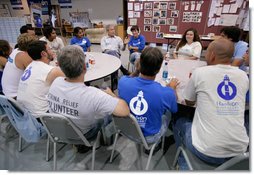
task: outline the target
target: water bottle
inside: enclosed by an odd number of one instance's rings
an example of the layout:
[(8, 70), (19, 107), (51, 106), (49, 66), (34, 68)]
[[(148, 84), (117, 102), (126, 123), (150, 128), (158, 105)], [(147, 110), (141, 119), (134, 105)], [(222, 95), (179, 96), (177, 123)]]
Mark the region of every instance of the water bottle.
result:
[(170, 58), (170, 53), (168, 51), (165, 56), (165, 60), (168, 61)]
[(163, 66), (163, 70), (162, 75), (163, 80), (166, 81), (168, 77), (168, 62), (165, 62)]
[(89, 60), (88, 55), (86, 55), (85, 62), (86, 68), (89, 69)]

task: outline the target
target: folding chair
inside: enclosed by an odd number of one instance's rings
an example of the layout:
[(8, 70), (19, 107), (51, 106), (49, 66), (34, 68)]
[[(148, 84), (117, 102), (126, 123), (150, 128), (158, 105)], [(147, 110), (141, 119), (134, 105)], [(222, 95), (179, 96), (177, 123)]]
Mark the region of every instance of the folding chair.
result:
[(175, 158), (173, 164), (172, 169), (175, 169), (180, 153), (182, 153), (185, 160), (190, 170), (249, 170), (249, 152), (248, 152), (241, 154), (238, 155), (232, 158), (220, 165), (214, 165), (207, 163), (200, 159), (189, 150), (183, 145), (178, 147)]
[(81, 131), (71, 120), (64, 116), (59, 114), (45, 113), (40, 116), (40, 118), (42, 122), (45, 127), (47, 132), (50, 139), (53, 143), (54, 145), (53, 152), (53, 160), (54, 164), (53, 166), (53, 170), (56, 170), (57, 166), (56, 157), (57, 159), (56, 150), (57, 143), (77, 144), (81, 144), (90, 147), (92, 147), (92, 164), (91, 169), (94, 170), (95, 154), (97, 144), (99, 141), (101, 133), (99, 131), (96, 138), (96, 139), (92, 141), (88, 141), (85, 137)]
[[(9, 115), (17, 115), (15, 116), (19, 118), (19, 120), (23, 117), (24, 113), (25, 113), (23, 109), (19, 104), (17, 101), (12, 98), (8, 98), (3, 95), (0, 95), (0, 104), (1, 106), (4, 110), (9, 119), (9, 120), (15, 120), (13, 118), (14, 117)], [(14, 123), (16, 125), (16, 122), (14, 121), (10, 123), (12, 123), (13, 126), (16, 130), (19, 134), (19, 136), (18, 151), (21, 152), (22, 150), (22, 135), (18, 129), (17, 131), (17, 126), (16, 126), (14, 126), (13, 124)], [(49, 149), (47, 146), (47, 154), (48, 156), (48, 151)], [(32, 134), (33, 133), (28, 133), (28, 135)], [(46, 158), (47, 160), (47, 155)], [(49, 143), (49, 140), (48, 141)]]
[[(110, 164), (112, 161), (113, 157), (116, 145), (116, 144), (119, 134), (126, 136), (128, 138), (138, 144), (140, 144), (141, 147), (144, 146), (146, 150), (150, 150), (149, 156), (148, 159), (145, 170), (147, 170), (149, 169), (149, 165), (155, 148), (158, 143), (159, 143), (160, 139), (156, 142), (152, 144), (148, 144), (137, 121), (135, 117), (134, 116), (130, 114), (129, 117), (120, 117), (114, 116), (113, 118), (117, 132), (115, 136), (112, 152), (111, 151)], [(164, 138), (163, 136), (163, 141), (162, 145), (164, 145)]]

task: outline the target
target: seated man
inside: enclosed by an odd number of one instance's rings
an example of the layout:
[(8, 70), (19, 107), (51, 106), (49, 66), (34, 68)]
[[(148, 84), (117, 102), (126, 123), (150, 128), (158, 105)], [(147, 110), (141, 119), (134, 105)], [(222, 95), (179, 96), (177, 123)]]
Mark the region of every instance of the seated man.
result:
[(143, 35), (139, 34), (139, 27), (135, 25), (131, 27), (131, 31), (133, 35), (133, 36), (130, 37), (130, 40), (128, 44), (128, 48), (130, 52), (130, 61), (134, 66), (135, 61), (140, 58), (141, 53), (142, 51), (145, 47), (145, 42), (146, 44), (145, 37)]
[(71, 45), (63, 48), (58, 57), (58, 63), (61, 69), (66, 76), (66, 78), (60, 77), (56, 79), (50, 87), (48, 96), (47, 96), (49, 104), (50, 112), (63, 114), (71, 119), (81, 130), (84, 134), (87, 139), (93, 139), (97, 134), (107, 117), (113, 113), (115, 115), (124, 117), (129, 115), (129, 111), (128, 106), (125, 101), (118, 98), (115, 95), (109, 88), (103, 91), (94, 87), (84, 85), (84, 77), (86, 72), (85, 59), (85, 55), (81, 47), (75, 45)]
[[(108, 31), (108, 35), (103, 37), (101, 40), (101, 44), (102, 52), (107, 54), (115, 56), (119, 58), (121, 57), (121, 55), (120, 50), (124, 51), (128, 42), (127, 38), (126, 40), (125, 38), (124, 44), (120, 37), (115, 35), (115, 26), (113, 25), (107, 25), (106, 28), (107, 33)], [(121, 64), (120, 70), (122, 71), (123, 75), (128, 75), (130, 74)]]
[[(191, 152), (204, 161), (216, 165), (220, 165), (232, 157), (247, 151), (249, 141), (244, 124), (245, 97), (249, 86), (249, 81), (246, 73), (236, 67), (230, 65), (232, 56), (234, 51), (234, 44), (229, 40), (221, 38), (212, 42), (208, 47), (206, 57), (208, 66), (197, 68), (193, 73), (184, 92), (184, 96), (188, 105), (192, 105), (196, 103), (196, 108), (193, 121), (185, 117), (178, 118), (173, 126), (174, 135), (177, 146), (184, 144)], [(178, 162), (180, 169), (187, 169), (187, 165), (182, 156), (179, 156)]]
[(227, 39), (233, 42), (234, 44), (234, 52), (232, 58), (231, 64), (232, 66), (236, 66), (238, 67), (242, 65), (243, 61), (243, 56), (248, 48), (248, 43), (245, 42), (240, 40), (241, 33), (241, 29), (239, 27), (233, 26), (230, 26), (222, 28), (220, 32), (222, 37)]
[(155, 78), (161, 67), (163, 60), (163, 55), (158, 48), (147, 47), (141, 54), (139, 67), (140, 71), (139, 77), (133, 77), (123, 76), (120, 80), (118, 89), (119, 97), (124, 99), (129, 105), (130, 111), (136, 118), (148, 143), (153, 143), (157, 141), (167, 131), (169, 120), (168, 116), (162, 117), (164, 113), (168, 110), (170, 112), (175, 113), (177, 110), (177, 105), (175, 91), (176, 87), (178, 84), (177, 79), (174, 79), (165, 87), (154, 81)]
[(45, 41), (33, 41), (28, 47), (27, 51), (29, 55), (33, 60), (27, 67), (19, 82), (17, 101), (21, 103), (24, 108), (31, 112), (32, 115), (35, 116), (45, 112), (49, 111), (46, 95), (47, 95), (50, 86), (57, 76), (64, 76), (63, 72), (57, 67), (49, 66), (49, 62), (53, 60), (54, 54)]
[(19, 81), (23, 73), (26, 68), (32, 61), (31, 57), (29, 56), (27, 52), (28, 46), (31, 42), (37, 40), (37, 38), (33, 35), (26, 33), (19, 35), (18, 39), (18, 48), (14, 49), (10, 55), (4, 69), (2, 78), (2, 82), (3, 92), (6, 97), (10, 97), (16, 99), (17, 95)]

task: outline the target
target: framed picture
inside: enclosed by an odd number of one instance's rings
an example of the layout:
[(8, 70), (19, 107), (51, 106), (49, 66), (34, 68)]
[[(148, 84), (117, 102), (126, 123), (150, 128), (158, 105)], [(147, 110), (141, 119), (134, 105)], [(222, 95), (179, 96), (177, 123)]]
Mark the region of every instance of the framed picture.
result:
[(179, 10), (172, 10), (171, 13), (171, 17), (176, 18), (178, 18)]
[(152, 11), (150, 10), (148, 11), (144, 11), (144, 17), (152, 17)]
[(159, 10), (160, 6), (160, 3), (158, 2), (154, 2), (153, 7), (154, 10)]
[(169, 29), (170, 32), (177, 32), (177, 26), (170, 26)]
[(144, 9), (152, 9), (152, 3), (145, 3), (144, 5)]
[(167, 16), (167, 11), (166, 10), (162, 10), (161, 12), (160, 10), (160, 17), (162, 18), (166, 18)]
[(160, 26), (153, 26), (153, 32), (160, 32)]
[(159, 23), (158, 18), (153, 18), (152, 23), (154, 25), (158, 25)]
[(167, 18), (167, 25), (174, 25), (174, 18)]
[(168, 3), (166, 2), (160, 2), (160, 9), (165, 10), (167, 10), (167, 7)]
[(157, 32), (156, 34), (156, 38), (159, 39), (163, 39), (163, 37), (164, 33), (162, 32)]
[(169, 10), (175, 10), (176, 8), (176, 2), (169, 2), (168, 7)]
[(159, 25), (166, 25), (166, 19), (159, 19)]
[(151, 30), (151, 25), (144, 25), (144, 31), (146, 32), (150, 32)]
[(152, 24), (152, 19), (150, 18), (144, 18), (144, 25), (148, 24)]
[(153, 17), (157, 17), (158, 19), (161, 15), (160, 11), (161, 12), (162, 11), (157, 10), (155, 11), (153, 11)]

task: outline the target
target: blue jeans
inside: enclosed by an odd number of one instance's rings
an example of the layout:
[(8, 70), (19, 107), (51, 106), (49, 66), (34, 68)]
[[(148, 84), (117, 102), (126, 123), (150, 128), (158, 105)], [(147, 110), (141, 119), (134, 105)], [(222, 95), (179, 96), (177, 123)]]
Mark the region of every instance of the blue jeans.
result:
[[(182, 144), (194, 154), (199, 158), (204, 161), (211, 164), (218, 165), (219, 165), (230, 159), (231, 158), (218, 158), (207, 156), (197, 150), (192, 144), (192, 135), (191, 131), (192, 121), (189, 119), (184, 117), (180, 117), (182, 118), (177, 119), (175, 123), (174, 125), (173, 123), (173, 130), (175, 141), (177, 148)], [(187, 170), (189, 169), (187, 164), (182, 154), (180, 154), (178, 161), (179, 168), (182, 170)]]
[(151, 144), (149, 143), (154, 143), (158, 141), (166, 132), (168, 128), (171, 116), (171, 114), (168, 115), (167, 113), (163, 115), (162, 118), (162, 125), (159, 132), (153, 135), (145, 137), (145, 138), (147, 142), (147, 143)]
[(105, 118), (97, 120), (97, 122), (93, 128), (91, 129), (86, 133), (83, 135), (85, 136), (87, 140), (93, 140), (97, 137), (97, 133), (101, 130), (102, 127), (104, 127), (109, 124), (112, 120), (112, 116), (110, 115), (111, 116), (106, 116)]
[(140, 58), (141, 53), (139, 52), (134, 52), (132, 53), (131, 54), (129, 59), (131, 63), (132, 64), (134, 65), (136, 60)]

